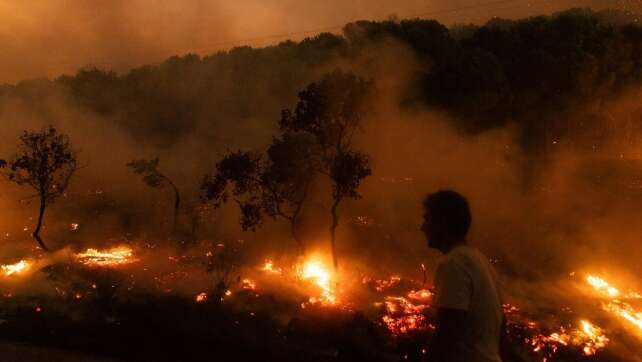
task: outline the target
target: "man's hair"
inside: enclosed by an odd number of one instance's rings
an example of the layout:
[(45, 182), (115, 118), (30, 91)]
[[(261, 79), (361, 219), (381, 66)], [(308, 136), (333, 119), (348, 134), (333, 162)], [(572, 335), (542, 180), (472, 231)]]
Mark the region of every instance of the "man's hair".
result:
[(468, 202), (466, 198), (455, 191), (446, 190), (436, 192), (428, 195), (425, 199), (423, 203), (424, 208), (430, 212), (431, 224), (438, 225), (456, 236), (462, 237), (466, 235), (471, 225), (471, 214)]

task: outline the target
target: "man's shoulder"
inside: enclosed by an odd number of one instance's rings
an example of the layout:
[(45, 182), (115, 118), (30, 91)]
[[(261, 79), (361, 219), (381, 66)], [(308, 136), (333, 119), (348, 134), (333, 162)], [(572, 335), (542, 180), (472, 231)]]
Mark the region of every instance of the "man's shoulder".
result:
[(488, 258), (478, 249), (472, 246), (466, 245), (462, 245), (452, 250), (446, 255), (442, 261), (443, 262), (456, 265), (458, 267), (473, 273), (480, 269), (486, 269), (491, 267)]

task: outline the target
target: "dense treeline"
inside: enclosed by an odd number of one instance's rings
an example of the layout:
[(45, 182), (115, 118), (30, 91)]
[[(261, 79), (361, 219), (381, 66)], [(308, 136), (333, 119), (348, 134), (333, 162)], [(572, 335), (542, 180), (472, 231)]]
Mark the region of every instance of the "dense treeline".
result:
[(583, 117), (581, 124), (572, 124), (569, 114), (584, 105), (607, 100), (619, 94), (630, 86), (638, 86), (642, 80), (642, 27), (621, 20), (627, 16), (612, 11), (596, 13), (589, 10), (575, 9), (551, 16), (540, 16), (517, 21), (495, 19), (482, 26), (459, 26), (449, 29), (434, 20), (362, 21), (345, 25), (343, 35), (323, 34), (298, 42), (289, 41), (265, 48), (240, 47), (208, 56), (189, 55), (169, 58), (160, 65), (139, 67), (121, 75), (108, 71), (91, 68), (81, 70), (74, 76), (62, 76), (53, 81), (39, 80), (0, 87), (2, 97), (19, 97), (35, 105), (51, 90), (62, 90), (72, 104), (81, 106), (119, 124), (137, 137), (159, 145), (170, 145), (183, 135), (196, 130), (203, 134), (251, 120), (271, 117), (265, 127), (272, 127), (280, 109), (293, 103), (298, 90), (332, 68), (355, 59), (378, 44), (394, 40), (410, 47), (421, 65), (407, 88), (403, 105), (407, 107), (434, 106), (449, 113), (463, 131), (477, 132), (515, 122), (524, 129), (523, 145), (532, 150), (541, 149), (551, 131), (561, 138), (575, 126), (586, 126), (592, 116)]

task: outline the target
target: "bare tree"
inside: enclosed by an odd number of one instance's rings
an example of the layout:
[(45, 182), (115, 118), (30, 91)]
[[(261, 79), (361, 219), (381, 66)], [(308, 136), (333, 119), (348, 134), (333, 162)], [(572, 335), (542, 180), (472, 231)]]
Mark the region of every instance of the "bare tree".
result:
[(143, 175), (143, 180), (149, 187), (156, 188), (161, 187), (167, 183), (172, 189), (174, 193), (173, 223), (172, 230), (172, 236), (175, 236), (177, 226), (177, 222), (181, 201), (179, 189), (172, 180), (158, 170), (159, 158), (155, 158), (150, 160), (146, 160), (142, 159), (138, 160), (133, 160), (126, 165), (131, 168), (135, 174), (139, 174)]
[(0, 163), (7, 168), (6, 175), (10, 181), (22, 186), (28, 186), (35, 190), (40, 202), (38, 221), (33, 236), (43, 250), (49, 251), (39, 235), (43, 222), (46, 207), (54, 202), (65, 193), (69, 184), (71, 177), (78, 168), (75, 151), (73, 150), (68, 136), (58, 132), (54, 127), (51, 126), (41, 131), (35, 132), (26, 131), (20, 136), (17, 154), (10, 161)]

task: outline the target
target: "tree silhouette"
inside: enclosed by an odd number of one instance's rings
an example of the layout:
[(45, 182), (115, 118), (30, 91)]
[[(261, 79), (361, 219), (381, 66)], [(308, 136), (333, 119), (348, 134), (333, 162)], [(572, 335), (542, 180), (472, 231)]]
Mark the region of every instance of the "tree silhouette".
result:
[(334, 265), (337, 269), (338, 264), (335, 239), (336, 229), (339, 220), (337, 211), (340, 203), (346, 198), (359, 198), (361, 197), (357, 191), (363, 179), (372, 174), (369, 166), (368, 157), (364, 154), (358, 152), (348, 151), (337, 154), (333, 160), (330, 172), (330, 177), (332, 181), (332, 194), (333, 202), (331, 208), (331, 245)]
[(155, 158), (150, 160), (145, 160), (143, 159), (130, 161), (127, 165), (136, 174), (143, 175), (143, 180), (149, 187), (156, 188), (162, 187), (164, 184), (168, 184), (172, 189), (174, 193), (173, 223), (172, 230), (172, 236), (176, 235), (177, 223), (181, 200), (179, 190), (173, 181), (158, 170), (159, 158)]
[(216, 173), (212, 176), (207, 176), (202, 185), (205, 199), (214, 203), (215, 207), (219, 207), (231, 198), (238, 204), (241, 212), (240, 224), (244, 230), (254, 230), (261, 225), (265, 216), (286, 220), (290, 225), (291, 234), (302, 254), (305, 250), (305, 244), (299, 232), (300, 217), (312, 183), (316, 177), (319, 161), (319, 149), (313, 138), (305, 134), (294, 134), (286, 133), (279, 138), (275, 138), (264, 156), (256, 153), (239, 151), (227, 154), (216, 166)]
[(365, 103), (373, 84), (353, 74), (337, 70), (326, 75), (318, 82), (310, 84), (307, 88), (299, 93), (299, 100), (294, 111), (286, 109), (282, 113), (280, 127), (283, 132), (301, 132), (310, 134), (319, 146), (321, 161), (318, 165), (318, 172), (329, 177), (333, 186), (332, 196), (333, 202), (330, 210), (331, 218), (330, 234), (331, 247), (334, 266), (338, 268), (338, 259), (336, 251), (336, 229), (339, 220), (338, 209), (342, 199), (358, 197), (357, 189), (364, 178), (371, 174), (367, 156), (352, 150), (354, 134), (360, 129), (362, 117), (366, 110)]
[(40, 203), (37, 225), (32, 235), (44, 251), (49, 250), (42, 240), (40, 234), (45, 212), (47, 206), (53, 203), (66, 192), (70, 179), (78, 167), (76, 157), (76, 153), (72, 148), (69, 138), (51, 126), (38, 132), (25, 131), (19, 139), (18, 152), (13, 158), (6, 162), (2, 161), (0, 165), (7, 168), (6, 175), (10, 181), (22, 186), (28, 186), (37, 191)]

